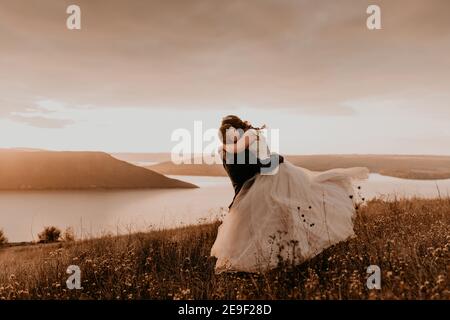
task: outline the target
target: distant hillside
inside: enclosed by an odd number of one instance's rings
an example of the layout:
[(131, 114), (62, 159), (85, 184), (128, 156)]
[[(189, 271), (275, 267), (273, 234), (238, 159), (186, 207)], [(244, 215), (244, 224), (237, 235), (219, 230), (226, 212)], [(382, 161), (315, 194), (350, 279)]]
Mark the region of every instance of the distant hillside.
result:
[(24, 151), (29, 152), (44, 151), (48, 151), (43, 149), (31, 148), (24, 147), (20, 148), (0, 148), (0, 152), (11, 152)]
[(172, 175), (189, 176), (227, 176), (222, 164), (215, 164), (211, 165), (203, 164), (183, 164), (177, 165), (170, 161), (168, 161), (155, 165), (145, 166), (145, 168), (149, 169), (162, 174)]
[(30, 190), (65, 189), (128, 188), (196, 188), (193, 184), (166, 177), (158, 173), (116, 159), (108, 154), (100, 152), (62, 152), (40, 151), (29, 152), (25, 151), (9, 151), (0, 153), (0, 190)]
[(148, 162), (158, 163), (168, 161), (172, 160), (171, 159), (171, 154), (169, 153), (112, 153), (111, 155), (116, 158), (120, 160), (121, 160), (134, 163), (141, 162), (143, 163)]
[(450, 178), (450, 156), (436, 156), (414, 155), (314, 155), (310, 156), (287, 156), (288, 160), (294, 164), (300, 166), (316, 171), (320, 171), (327, 170), (331, 168), (342, 168), (364, 166), (369, 168), (370, 172), (388, 176), (409, 179), (446, 179)]
[[(315, 171), (323, 171), (335, 168), (344, 168), (361, 166), (368, 167), (370, 172), (395, 177), (410, 179), (446, 179), (450, 178), (450, 156), (436, 156), (382, 155), (318, 155), (292, 156), (286, 156), (287, 160), (296, 165)], [(176, 165), (168, 161), (159, 164), (145, 167), (162, 174), (175, 175), (210, 176), (226, 176), (226, 173), (221, 164), (209, 165), (203, 164), (187, 165), (189, 164)]]

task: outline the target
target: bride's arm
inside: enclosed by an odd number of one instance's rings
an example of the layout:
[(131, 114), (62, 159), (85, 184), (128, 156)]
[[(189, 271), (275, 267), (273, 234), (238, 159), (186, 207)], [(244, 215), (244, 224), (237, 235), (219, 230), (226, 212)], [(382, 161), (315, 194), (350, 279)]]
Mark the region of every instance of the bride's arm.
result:
[(256, 132), (253, 131), (255, 130), (248, 130), (236, 143), (232, 144), (224, 144), (223, 147), (224, 150), (229, 153), (239, 153), (243, 151), (249, 147), (253, 142), (257, 140), (258, 137)]

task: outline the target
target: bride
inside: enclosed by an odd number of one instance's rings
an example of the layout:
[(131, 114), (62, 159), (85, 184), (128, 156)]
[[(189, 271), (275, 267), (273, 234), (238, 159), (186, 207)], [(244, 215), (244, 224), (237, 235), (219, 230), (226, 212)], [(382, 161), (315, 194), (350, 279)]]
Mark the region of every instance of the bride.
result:
[[(211, 250), (211, 255), (217, 258), (215, 271), (218, 273), (226, 271), (261, 272), (277, 267), (281, 263), (298, 264), (315, 256), (325, 249), (354, 235), (353, 226), (353, 218), (355, 214), (353, 199), (354, 192), (352, 182), (357, 179), (366, 179), (368, 175), (368, 168), (335, 169), (322, 172), (314, 172), (296, 166), (284, 160), (272, 174), (257, 174), (246, 181), (238, 191), (227, 215), (219, 228), (216, 240)], [(260, 129), (254, 127), (235, 116), (224, 117), (219, 134), (223, 137), (223, 153), (224, 165), (226, 169), (228, 156), (246, 152), (254, 153), (257, 149), (258, 164), (271, 156), (269, 149)], [(239, 130), (242, 134), (238, 135)]]

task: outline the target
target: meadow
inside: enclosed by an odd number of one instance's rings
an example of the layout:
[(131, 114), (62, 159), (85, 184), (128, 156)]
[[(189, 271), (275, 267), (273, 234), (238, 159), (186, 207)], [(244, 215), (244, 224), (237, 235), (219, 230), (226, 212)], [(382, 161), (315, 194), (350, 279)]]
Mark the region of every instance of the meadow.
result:
[[(446, 299), (450, 299), (450, 198), (429, 200), (419, 199), (399, 199), (388, 202), (381, 199), (372, 200), (359, 208), (355, 220), (356, 237), (329, 248), (311, 260), (297, 266), (281, 264), (278, 268), (267, 273), (255, 274), (237, 273), (215, 275), (214, 270), (215, 259), (208, 255), (215, 238), (219, 222), (173, 229), (117, 236), (106, 236), (96, 239), (21, 246), (5, 246), (0, 249), (0, 299)], [(82, 290), (69, 290), (66, 286), (68, 265), (78, 265), (81, 269)], [(378, 265), (381, 269), (381, 290), (366, 288), (368, 265)]]

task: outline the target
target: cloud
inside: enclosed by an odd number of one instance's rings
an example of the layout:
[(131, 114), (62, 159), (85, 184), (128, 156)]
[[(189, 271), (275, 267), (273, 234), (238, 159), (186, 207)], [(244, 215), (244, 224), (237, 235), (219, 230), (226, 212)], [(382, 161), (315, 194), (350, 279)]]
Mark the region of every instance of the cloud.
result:
[(76, 122), (67, 115), (73, 111), (64, 104), (53, 100), (45, 99), (41, 99), (36, 101), (32, 101), (25, 99), (18, 99), (16, 100), (12, 99), (0, 98), (0, 103), (3, 107), (0, 108), (0, 117), (8, 119), (16, 122), (23, 123), (34, 127), (45, 128), (63, 128)]
[(51, 118), (40, 116), (26, 116), (13, 114), (9, 116), (9, 119), (19, 122), (27, 124), (34, 127), (55, 129), (56, 128), (62, 128), (75, 123), (72, 119), (61, 119)]
[[(186, 109), (233, 109), (244, 105), (262, 109), (286, 108), (300, 114), (323, 115), (352, 115), (355, 111), (344, 102), (386, 95), (409, 104), (419, 101), (428, 108), (430, 114), (443, 112), (436, 106), (450, 103), (448, 97), (442, 96), (450, 84), (450, 21), (447, 16), (450, 9), (450, 2), (446, 0), (378, 0), (382, 9), (383, 31), (368, 31), (365, 26), (366, 8), (372, 1), (350, 0), (335, 1), (291, 0), (219, 0), (123, 1), (119, 0), (99, 1), (78, 0), (82, 10), (82, 31), (68, 31), (65, 27), (65, 9), (70, 1), (17, 0), (3, 3), (0, 15), (0, 36), (2, 40), (0, 67), (9, 75), (0, 79), (0, 96), (8, 93), (10, 102), (16, 99), (16, 104), (0, 105), (10, 111), (24, 111), (39, 97), (49, 97), (73, 106), (165, 108)], [(436, 98), (433, 105), (427, 105), (424, 92), (431, 92)]]

